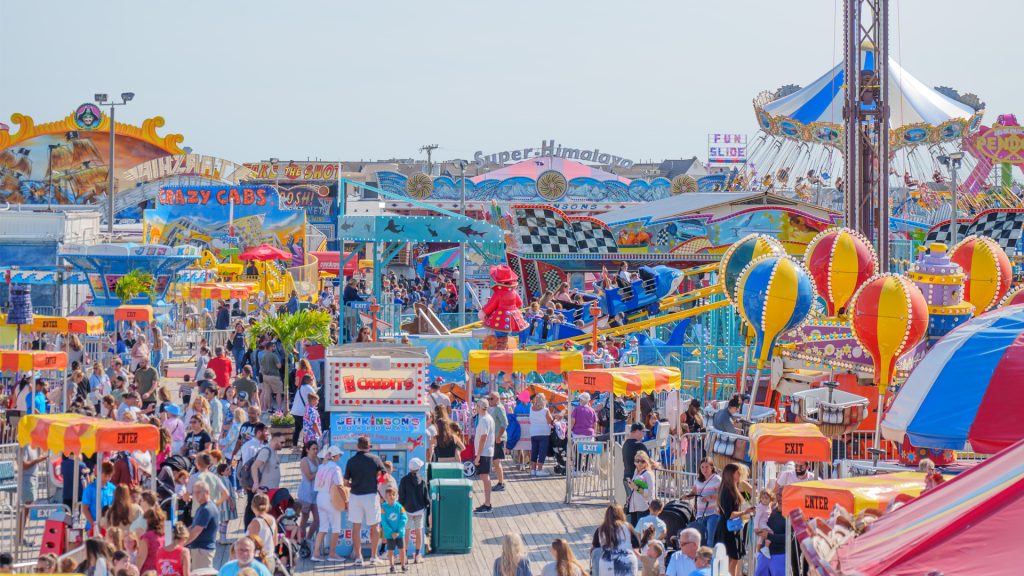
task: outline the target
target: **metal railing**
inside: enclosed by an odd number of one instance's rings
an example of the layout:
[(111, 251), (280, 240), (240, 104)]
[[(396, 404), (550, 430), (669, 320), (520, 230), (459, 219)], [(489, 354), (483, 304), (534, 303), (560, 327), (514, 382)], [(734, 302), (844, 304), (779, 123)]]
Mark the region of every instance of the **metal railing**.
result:
[(568, 442), (567, 450), (566, 495), (565, 500), (567, 504), (576, 503), (586, 500), (594, 500), (610, 502), (614, 499), (614, 486), (613, 457), (615, 453), (607, 440), (602, 441), (589, 437), (571, 437)]

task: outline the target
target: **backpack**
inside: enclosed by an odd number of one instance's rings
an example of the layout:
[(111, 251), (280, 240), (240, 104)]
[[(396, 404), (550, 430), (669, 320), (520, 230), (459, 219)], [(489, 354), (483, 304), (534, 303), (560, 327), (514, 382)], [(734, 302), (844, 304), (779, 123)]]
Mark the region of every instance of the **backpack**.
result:
[(270, 446), (261, 446), (255, 455), (241, 465), (238, 471), (238, 480), (243, 489), (253, 492), (254, 488), (252, 474), (252, 467), (260, 454), (264, 450), (270, 450)]

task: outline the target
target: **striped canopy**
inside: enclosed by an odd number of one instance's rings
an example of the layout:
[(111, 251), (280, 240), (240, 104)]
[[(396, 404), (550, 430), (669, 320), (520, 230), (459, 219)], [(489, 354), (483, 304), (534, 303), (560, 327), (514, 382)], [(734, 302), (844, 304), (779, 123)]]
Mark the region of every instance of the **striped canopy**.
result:
[(219, 300), (234, 299), (244, 299), (248, 297), (256, 287), (254, 283), (203, 283), (182, 289), (182, 296), (194, 300), (200, 300), (215, 299)]
[(909, 472), (896, 473), (802, 482), (788, 485), (783, 489), (782, 502), (782, 513), (788, 516), (793, 510), (800, 509), (807, 518), (828, 518), (837, 504), (842, 506), (848, 513), (857, 514), (868, 508), (885, 509), (900, 494), (916, 498), (925, 488), (925, 473)]
[[(67, 317), (34, 315), (31, 327), (25, 327), (26, 330), (37, 332), (53, 333), (98, 335), (104, 332), (103, 318), (96, 316), (71, 316)], [(6, 325), (6, 316), (0, 314), (0, 324)]]
[(517, 372), (526, 373), (532, 372), (543, 373), (563, 373), (583, 369), (583, 356), (581, 352), (576, 350), (564, 351), (535, 351), (513, 350), (502, 351), (490, 350), (473, 350), (469, 352), (468, 367), (469, 371), (475, 373)]
[(968, 441), (975, 452), (992, 454), (1024, 438), (1024, 420), (1018, 416), (1024, 412), (1024, 304), (997, 309), (978, 317), (952, 331), (936, 344), (916, 367), (895, 398), (881, 425), (883, 437), (900, 442), (906, 434), (913, 445), (927, 448), (961, 450)]
[(146, 305), (123, 305), (116, 308), (114, 312), (114, 317), (115, 321), (125, 321), (152, 322), (154, 315), (153, 307)]
[(770, 461), (781, 462), (793, 461), (816, 462), (827, 462), (831, 460), (831, 440), (824, 435), (816, 425), (807, 423), (761, 423), (752, 425), (749, 433), (752, 450), (752, 460), (756, 462), (766, 462)]
[(67, 357), (65, 352), (2, 350), (0, 354), (0, 371), (11, 371), (26, 372), (34, 370), (64, 370), (67, 366)]
[[(888, 65), (888, 72), (892, 142), (894, 147), (958, 140), (970, 130), (976, 129), (981, 113), (934, 90), (910, 74), (890, 57)], [(760, 127), (767, 132), (789, 138), (837, 146), (842, 144), (843, 118), (846, 85), (843, 64), (839, 64), (807, 86), (786, 96), (755, 107)], [(874, 52), (865, 52), (864, 69), (874, 70)]]
[(677, 367), (635, 366), (619, 368), (574, 370), (568, 374), (568, 386), (571, 391), (604, 393), (611, 392), (617, 395), (632, 395), (679, 388), (681, 384), (681, 374)]
[(121, 451), (155, 451), (159, 449), (159, 430), (154, 426), (147, 424), (122, 423), (106, 419), (82, 416), (74, 414), (51, 414), (49, 415), (29, 415), (20, 419), (18, 426), (18, 442), (23, 446), (30, 445), (37, 449), (66, 454), (80, 453), (88, 457), (98, 452), (107, 453)]

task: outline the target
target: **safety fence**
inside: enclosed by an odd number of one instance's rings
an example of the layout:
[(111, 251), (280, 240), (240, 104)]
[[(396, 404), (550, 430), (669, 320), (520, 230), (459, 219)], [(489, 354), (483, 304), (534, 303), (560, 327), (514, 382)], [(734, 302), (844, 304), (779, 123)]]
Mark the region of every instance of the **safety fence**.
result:
[(615, 489), (614, 456), (613, 446), (606, 440), (596, 440), (592, 437), (573, 437), (568, 440), (566, 464), (567, 470), (566, 495), (565, 501), (567, 504), (594, 501), (612, 502), (614, 498)]

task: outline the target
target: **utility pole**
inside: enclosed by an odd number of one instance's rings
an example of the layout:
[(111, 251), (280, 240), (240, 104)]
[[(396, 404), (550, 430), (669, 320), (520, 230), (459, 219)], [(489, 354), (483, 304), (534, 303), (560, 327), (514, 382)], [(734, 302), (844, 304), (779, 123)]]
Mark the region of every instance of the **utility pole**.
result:
[(436, 144), (430, 144), (419, 147), (419, 151), (427, 153), (427, 174), (430, 175), (432, 174), (432, 152), (440, 147)]
[(123, 92), (121, 96), (121, 102), (117, 103), (112, 100), (108, 101), (108, 94), (96, 93), (94, 97), (95, 102), (101, 106), (109, 106), (110, 110), (109, 117), (109, 151), (108, 174), (107, 207), (108, 216), (107, 229), (108, 235), (113, 239), (114, 226), (115, 160), (115, 134), (116, 130), (115, 115), (115, 107), (127, 105), (134, 97), (134, 92)]

